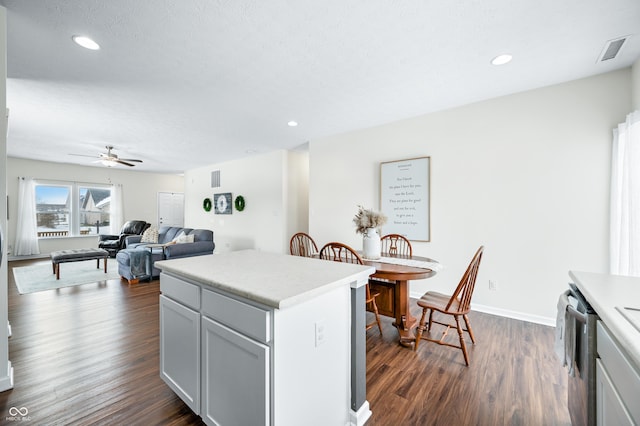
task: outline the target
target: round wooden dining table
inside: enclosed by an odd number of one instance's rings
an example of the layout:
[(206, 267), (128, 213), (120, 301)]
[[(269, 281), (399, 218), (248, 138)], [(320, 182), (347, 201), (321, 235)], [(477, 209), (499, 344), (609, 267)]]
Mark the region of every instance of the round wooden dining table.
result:
[(384, 257), (414, 261), (428, 262), (438, 265), (437, 261), (425, 257), (413, 256), (390, 255), (383, 253), (383, 258), (378, 260), (363, 259), (364, 264), (375, 268), (376, 272), (372, 275), (369, 283), (371, 291), (379, 293), (376, 302), (380, 314), (396, 318), (393, 324), (397, 329), (400, 336), (400, 343), (406, 345), (415, 341), (413, 330), (416, 326), (417, 319), (410, 314), (410, 298), (408, 281), (428, 278), (435, 275), (436, 271), (431, 268), (412, 266), (394, 263), (385, 263)]

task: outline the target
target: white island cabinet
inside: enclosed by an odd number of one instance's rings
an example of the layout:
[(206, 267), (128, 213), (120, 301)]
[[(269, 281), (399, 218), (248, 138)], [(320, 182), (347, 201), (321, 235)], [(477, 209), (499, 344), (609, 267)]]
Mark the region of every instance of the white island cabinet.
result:
[(364, 301), (360, 299), (372, 267), (245, 250), (237, 252), (156, 262), (162, 270), (160, 305), (160, 376), (191, 409), (209, 425), (362, 425), (371, 413), (365, 399), (357, 400), (356, 395), (364, 395), (364, 327), (360, 328), (364, 314)]
[(160, 299), (160, 374), (163, 379), (195, 413), (200, 411), (200, 384), (199, 380), (200, 372), (200, 313), (182, 304), (182, 300), (175, 300), (161, 294)]

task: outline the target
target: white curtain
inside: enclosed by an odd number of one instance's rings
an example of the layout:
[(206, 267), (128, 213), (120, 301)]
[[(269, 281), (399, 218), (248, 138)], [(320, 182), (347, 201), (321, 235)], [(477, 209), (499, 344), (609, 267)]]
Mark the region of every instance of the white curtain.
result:
[(123, 220), (124, 215), (123, 210), (123, 205), (122, 184), (114, 184), (111, 190), (110, 213), (110, 233), (114, 235), (119, 234), (122, 227), (124, 223)]
[(31, 255), (40, 254), (37, 233), (37, 226), (36, 209), (35, 190), (36, 184), (33, 178), (19, 178), (18, 207), (18, 214), (16, 226), (16, 235), (14, 255)]
[(610, 227), (610, 273), (619, 275), (640, 276), (640, 111), (635, 111), (628, 115), (625, 122), (620, 124), (614, 130), (612, 150), (611, 183)]

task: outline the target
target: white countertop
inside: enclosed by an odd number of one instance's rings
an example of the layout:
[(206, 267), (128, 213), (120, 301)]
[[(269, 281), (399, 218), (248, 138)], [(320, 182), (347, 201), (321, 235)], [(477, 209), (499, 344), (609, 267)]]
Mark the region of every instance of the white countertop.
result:
[(615, 307), (631, 307), (640, 308), (640, 278), (578, 271), (569, 271), (570, 277), (607, 327), (612, 333), (638, 368), (640, 368), (640, 333)]
[(268, 306), (280, 309), (300, 303), (343, 285), (358, 287), (367, 283), (369, 275), (375, 272), (375, 267), (344, 263), (250, 250), (243, 250), (234, 252), (159, 261), (153, 264), (164, 272), (176, 275), (218, 288)]

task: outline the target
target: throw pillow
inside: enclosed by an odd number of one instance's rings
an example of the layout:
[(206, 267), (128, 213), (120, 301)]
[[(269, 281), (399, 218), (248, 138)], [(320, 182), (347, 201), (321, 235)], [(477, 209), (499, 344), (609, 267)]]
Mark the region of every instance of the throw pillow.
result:
[(193, 243), (194, 241), (194, 235), (190, 234), (191, 235), (187, 235), (183, 234), (179, 236), (177, 242), (178, 244), (189, 243)]
[(180, 231), (172, 240), (171, 242), (176, 243), (178, 243), (181, 238), (185, 235), (184, 232), (185, 231)]
[(149, 228), (143, 232), (140, 242), (143, 243), (154, 243), (152, 244), (158, 243), (158, 229), (156, 228), (151, 227)]

